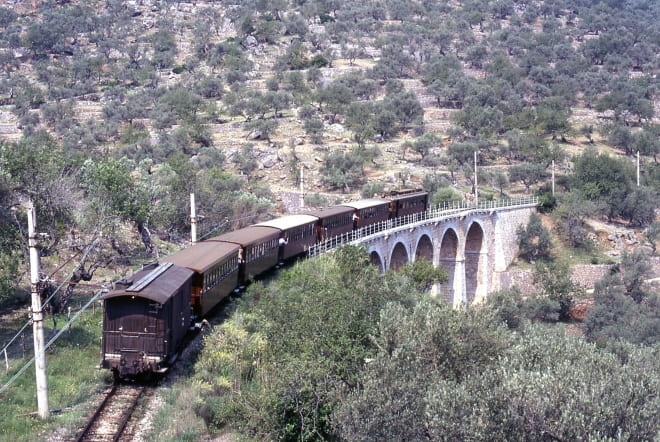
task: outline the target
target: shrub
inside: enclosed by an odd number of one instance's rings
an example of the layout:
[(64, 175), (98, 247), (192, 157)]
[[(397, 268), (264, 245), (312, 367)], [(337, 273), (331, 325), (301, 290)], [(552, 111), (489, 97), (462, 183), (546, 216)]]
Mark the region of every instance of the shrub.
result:
[(526, 227), (520, 226), (517, 230), (517, 234), (519, 251), (519, 255), (528, 262), (532, 262), (538, 259), (548, 259), (550, 255), (550, 251), (552, 244), (550, 233), (542, 224), (540, 216), (534, 212), (530, 217)]

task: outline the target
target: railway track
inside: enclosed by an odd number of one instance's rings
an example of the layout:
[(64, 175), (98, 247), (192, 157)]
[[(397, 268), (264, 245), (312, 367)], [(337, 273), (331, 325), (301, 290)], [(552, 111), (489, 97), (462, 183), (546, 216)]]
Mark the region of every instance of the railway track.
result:
[(87, 424), (78, 434), (75, 439), (76, 442), (98, 442), (127, 440), (131, 440), (131, 435), (125, 433), (129, 422), (134, 412), (139, 400), (145, 393), (148, 387), (140, 385), (115, 384), (106, 395), (104, 399), (92, 416)]

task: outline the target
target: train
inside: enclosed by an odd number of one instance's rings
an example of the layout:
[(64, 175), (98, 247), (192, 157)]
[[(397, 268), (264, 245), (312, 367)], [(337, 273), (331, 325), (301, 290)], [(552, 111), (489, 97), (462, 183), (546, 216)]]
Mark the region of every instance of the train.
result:
[(198, 242), (180, 251), (145, 266), (133, 274), (114, 283), (113, 289), (101, 296), (103, 303), (102, 358), (99, 368), (111, 370), (116, 379), (135, 378), (165, 373), (177, 359), (186, 335), (224, 299), (264, 273), (290, 260), (305, 256), (310, 247), (324, 240), (384, 221), (426, 211), (428, 207), (428, 193), (420, 189), (393, 192), (382, 196), (284, 216), (255, 224)]

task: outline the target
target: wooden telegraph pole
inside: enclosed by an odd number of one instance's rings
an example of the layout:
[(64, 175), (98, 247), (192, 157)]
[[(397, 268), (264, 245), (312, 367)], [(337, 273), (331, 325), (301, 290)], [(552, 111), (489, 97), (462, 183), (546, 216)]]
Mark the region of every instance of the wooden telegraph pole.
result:
[(37, 246), (36, 217), (34, 206), (30, 200), (27, 207), (28, 223), (28, 239), (30, 262), (30, 273), (32, 305), (33, 334), (34, 340), (35, 366), (38, 409), (38, 413), (41, 418), (45, 419), (49, 417), (48, 394), (43, 323), (43, 314), (39, 289), (39, 254)]

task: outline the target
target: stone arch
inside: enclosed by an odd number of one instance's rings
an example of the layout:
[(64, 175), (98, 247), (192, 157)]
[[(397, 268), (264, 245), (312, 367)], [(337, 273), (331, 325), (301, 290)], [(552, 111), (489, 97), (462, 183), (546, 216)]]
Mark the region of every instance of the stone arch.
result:
[(443, 299), (450, 303), (453, 303), (455, 295), (460, 298), (461, 294), (456, 292), (454, 284), (462, 279), (456, 273), (461, 270), (457, 264), (458, 257), (459, 243), (458, 236), (454, 228), (447, 228), (443, 234), (440, 244), (439, 261), (439, 265), (447, 271), (448, 279), (446, 283), (440, 285), (440, 289)]
[(390, 262), (390, 270), (397, 270), (409, 262), (408, 252), (405, 247), (403, 243), (397, 242), (392, 252)]
[(485, 235), (481, 224), (475, 221), (470, 226), (467, 232), (465, 244), (465, 284), (466, 300), (469, 304), (484, 296), (486, 287), (484, 283), (484, 276), (486, 272), (486, 265)]
[(370, 260), (371, 264), (377, 267), (381, 273), (384, 272), (384, 265), (379, 253), (376, 251), (372, 251), (370, 254)]
[(415, 255), (415, 260), (421, 259), (425, 259), (432, 263), (433, 263), (434, 253), (433, 248), (433, 244), (429, 236), (424, 233), (419, 239), (417, 245)]

